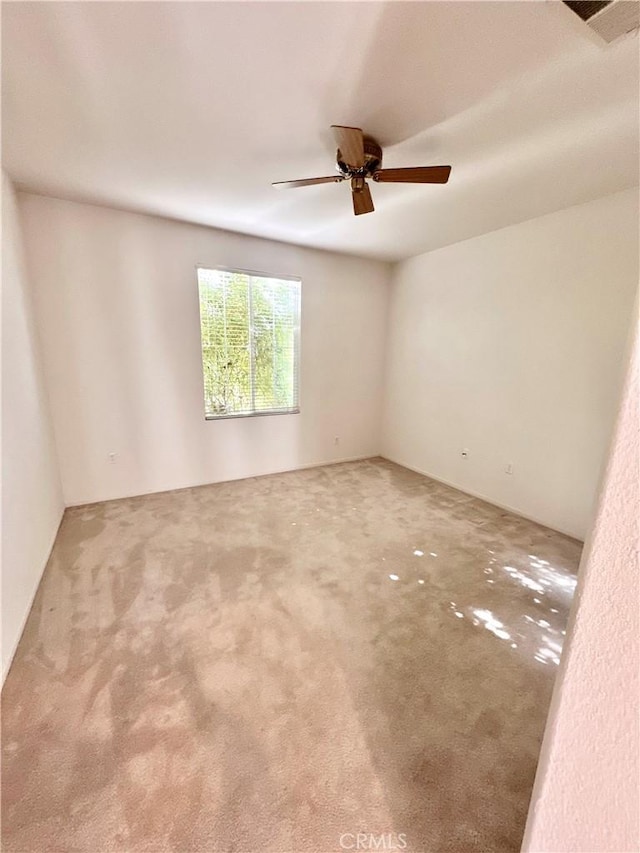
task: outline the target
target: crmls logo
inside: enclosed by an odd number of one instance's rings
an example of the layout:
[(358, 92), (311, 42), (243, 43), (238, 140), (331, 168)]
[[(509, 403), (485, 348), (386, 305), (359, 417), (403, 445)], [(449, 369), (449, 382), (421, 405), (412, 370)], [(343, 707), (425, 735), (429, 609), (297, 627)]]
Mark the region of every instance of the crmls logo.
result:
[(361, 833), (343, 833), (339, 840), (341, 848), (345, 850), (385, 850), (389, 851), (398, 850), (404, 850), (407, 846), (405, 833), (387, 833), (381, 834)]

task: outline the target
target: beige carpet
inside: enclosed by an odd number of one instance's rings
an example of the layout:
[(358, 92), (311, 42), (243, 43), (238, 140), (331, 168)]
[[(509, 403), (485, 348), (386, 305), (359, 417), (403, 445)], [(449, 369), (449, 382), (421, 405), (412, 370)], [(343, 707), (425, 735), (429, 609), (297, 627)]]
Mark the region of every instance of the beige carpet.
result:
[(339, 851), (384, 834), (384, 848), (417, 851), (518, 851), (580, 551), (580, 544), (385, 461), (376, 459), (68, 509), (3, 693), (3, 850), (23, 853), (133, 851)]

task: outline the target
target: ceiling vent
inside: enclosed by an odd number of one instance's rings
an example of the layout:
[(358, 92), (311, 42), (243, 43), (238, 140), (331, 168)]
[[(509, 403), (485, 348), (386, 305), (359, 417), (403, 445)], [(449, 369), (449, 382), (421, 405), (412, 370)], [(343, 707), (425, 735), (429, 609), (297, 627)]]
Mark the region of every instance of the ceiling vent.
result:
[(636, 29), (640, 26), (640, 2), (636, 0), (602, 0), (598, 3), (591, 0), (564, 0), (565, 4), (584, 21), (595, 32), (608, 43)]

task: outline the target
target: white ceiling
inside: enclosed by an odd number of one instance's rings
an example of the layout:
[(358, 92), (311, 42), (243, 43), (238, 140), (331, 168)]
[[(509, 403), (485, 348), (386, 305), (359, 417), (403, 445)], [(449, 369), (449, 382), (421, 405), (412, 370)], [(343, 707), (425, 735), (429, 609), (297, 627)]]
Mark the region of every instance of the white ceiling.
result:
[[(334, 2), (2, 3), (3, 162), (18, 185), (38, 192), (149, 212), (285, 241), (396, 260), (638, 184), (638, 38), (632, 35), (607, 46), (560, 2)], [(347, 183), (276, 191), (270, 181), (333, 174), (334, 152), (329, 127), (333, 123), (361, 126), (385, 147), (384, 166), (452, 164), (452, 176), (447, 186), (372, 185), (376, 213), (354, 218)]]

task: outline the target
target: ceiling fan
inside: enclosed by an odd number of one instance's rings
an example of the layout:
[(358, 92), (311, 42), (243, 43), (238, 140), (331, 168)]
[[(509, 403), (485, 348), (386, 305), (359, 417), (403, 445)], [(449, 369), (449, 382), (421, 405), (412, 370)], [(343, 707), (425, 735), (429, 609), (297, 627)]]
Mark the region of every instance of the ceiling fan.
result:
[(272, 183), (274, 187), (292, 188), (350, 180), (351, 185), (354, 214), (358, 215), (373, 212), (374, 207), (371, 195), (366, 179), (370, 178), (376, 182), (446, 184), (449, 178), (451, 166), (437, 166), (381, 169), (382, 159), (382, 148), (372, 137), (365, 135), (360, 128), (340, 126), (331, 126), (337, 144), (336, 167), (338, 174), (333, 176), (277, 182)]

